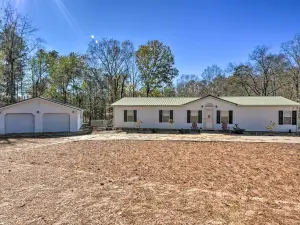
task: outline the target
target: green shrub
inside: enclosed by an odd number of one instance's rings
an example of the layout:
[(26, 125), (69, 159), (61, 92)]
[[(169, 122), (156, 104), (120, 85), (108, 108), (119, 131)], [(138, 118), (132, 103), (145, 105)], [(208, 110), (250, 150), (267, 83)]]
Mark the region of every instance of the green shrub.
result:
[(185, 132), (187, 134), (189, 134), (191, 131), (192, 130), (186, 129)]
[(266, 127), (266, 128), (269, 132), (273, 132), (274, 128), (276, 127), (276, 123), (275, 123), (271, 121), (270, 122)]
[(153, 129), (155, 128), (151, 129), (152, 134), (153, 133), (157, 133), (157, 129)]
[(246, 129), (243, 129), (239, 127), (238, 128), (238, 124), (235, 124), (235, 127), (231, 128), (234, 130), (232, 132), (235, 134), (243, 134), (245, 130)]
[(187, 134), (191, 133), (191, 130), (187, 129), (180, 129), (179, 132), (181, 134)]

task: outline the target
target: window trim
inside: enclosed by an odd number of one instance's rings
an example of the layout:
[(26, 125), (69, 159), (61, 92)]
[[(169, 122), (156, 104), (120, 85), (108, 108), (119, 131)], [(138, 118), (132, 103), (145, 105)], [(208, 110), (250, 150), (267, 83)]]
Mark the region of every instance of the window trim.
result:
[(188, 124), (193, 123), (191, 119), (192, 115), (192, 112), (195, 112), (196, 114), (195, 118), (196, 116), (197, 118), (196, 123), (198, 124), (202, 124), (202, 110), (187, 110), (187, 115), (186, 113), (187, 117), (187, 122)]
[[(193, 123), (194, 122), (198, 124), (199, 120), (198, 110), (191, 110), (190, 113), (190, 123)], [(194, 121), (193, 122), (192, 117), (195, 117), (196, 120)], [(191, 114), (195, 113), (194, 114), (194, 115)]]
[[(229, 124), (229, 113), (230, 115), (229, 110), (220, 110), (220, 123), (223, 124), (221, 123), (225, 123)], [(222, 117), (225, 118), (227, 118), (227, 122), (222, 122)], [(222, 116), (222, 112), (223, 114), (226, 113), (227, 115), (226, 116)]]
[[(169, 121), (171, 116), (169, 115), (171, 115), (170, 110), (162, 110), (162, 123), (168, 123)], [(167, 112), (168, 116), (168, 120), (166, 121), (164, 121), (164, 115), (165, 117), (164, 113)]]
[[(134, 122), (134, 110), (127, 110), (127, 122)], [(132, 121), (128, 119), (131, 117), (132, 117)], [(132, 113), (132, 115), (128, 115), (131, 113)]]
[[(175, 121), (174, 120), (174, 113), (173, 109), (169, 110), (161, 110), (160, 108), (159, 113), (159, 123), (169, 123), (170, 121), (171, 120)], [(168, 121), (164, 121), (163, 118), (165, 114), (165, 112), (169, 112), (167, 113), (168, 115)]]
[[(283, 110), (283, 118), (282, 118), (283, 120), (282, 123), (283, 121), (282, 125), (292, 125), (292, 111), (288, 110)], [(285, 118), (288, 118), (290, 119), (289, 123), (285, 123)], [(291, 116), (287, 117), (285, 115), (285, 113), (289, 113), (290, 115)]]
[[(127, 122), (132, 123), (137, 122), (137, 110), (131, 109), (129, 110), (124, 110), (124, 122), (127, 123)], [(129, 122), (129, 118), (129, 114), (128, 111), (129, 113), (131, 110), (133, 114), (131, 115), (130, 116), (131, 117), (133, 118), (133, 121), (130, 120)]]

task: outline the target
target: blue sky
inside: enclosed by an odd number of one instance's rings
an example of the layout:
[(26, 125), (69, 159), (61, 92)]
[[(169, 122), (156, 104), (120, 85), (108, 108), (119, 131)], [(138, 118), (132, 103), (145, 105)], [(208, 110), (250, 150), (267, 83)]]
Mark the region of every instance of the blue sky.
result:
[[(257, 45), (266, 44), (275, 52), (280, 50), (281, 43), (292, 39), (295, 34), (300, 32), (300, 1), (293, 0), (192, 0), (83, 0), (10, 0), (15, 2), (18, 9), (30, 18), (34, 26), (39, 28), (38, 35), (46, 41), (48, 49), (54, 49), (64, 54), (71, 52), (85, 52), (92, 33), (97, 40), (105, 37), (120, 40), (131, 40), (136, 47), (150, 40), (157, 39), (170, 46), (175, 56), (176, 65), (181, 74), (193, 74), (200, 75), (206, 67), (215, 63), (225, 69), (229, 62), (242, 62), (247, 60), (249, 54)], [(2, 3), (6, 0), (0, 0)]]

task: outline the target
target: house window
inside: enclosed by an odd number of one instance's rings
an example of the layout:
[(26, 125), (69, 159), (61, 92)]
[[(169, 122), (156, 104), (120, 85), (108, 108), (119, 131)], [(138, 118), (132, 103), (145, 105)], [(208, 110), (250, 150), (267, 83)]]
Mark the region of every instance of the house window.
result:
[(198, 111), (191, 111), (190, 122), (193, 123), (193, 122), (198, 123)]
[(221, 111), (220, 114), (221, 123), (229, 123), (229, 111)]
[(134, 110), (127, 110), (127, 122), (134, 122)]
[(283, 111), (283, 124), (288, 125), (292, 124), (292, 112), (290, 111)]
[(163, 110), (162, 117), (162, 122), (169, 122), (170, 116), (170, 110)]

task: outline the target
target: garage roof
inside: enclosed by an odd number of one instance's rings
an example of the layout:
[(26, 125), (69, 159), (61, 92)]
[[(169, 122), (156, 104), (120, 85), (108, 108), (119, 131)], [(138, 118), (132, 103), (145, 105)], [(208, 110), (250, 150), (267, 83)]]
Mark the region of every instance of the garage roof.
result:
[(83, 111), (83, 109), (73, 106), (69, 104), (65, 103), (55, 100), (42, 97), (34, 97), (36, 98), (31, 98), (27, 99), (11, 104), (1, 107), (0, 108), (1, 109), (13, 106), (20, 103), (25, 103), (23, 102), (29, 101), (35, 99), (40, 99), (54, 103), (65, 106), (71, 108), (78, 110)]
[[(280, 96), (247, 96), (225, 97), (217, 97), (208, 95), (203, 98), (211, 97), (219, 99), (236, 105), (243, 106), (299, 106), (300, 104), (296, 102)], [(192, 102), (198, 100), (203, 99), (201, 98), (192, 98), (170, 97), (125, 97), (116, 102), (111, 105), (114, 106), (181, 106)]]

